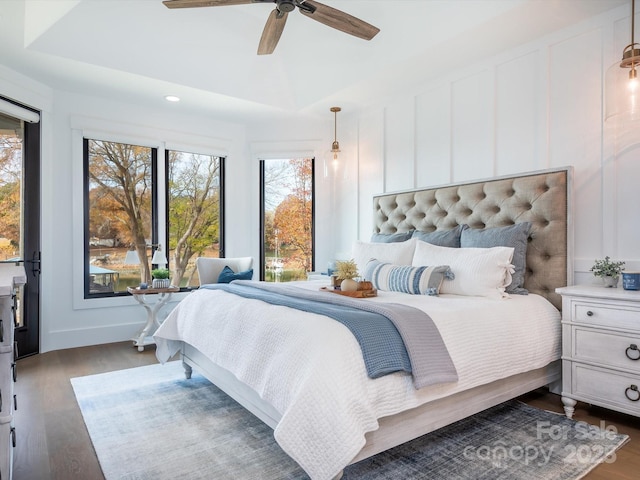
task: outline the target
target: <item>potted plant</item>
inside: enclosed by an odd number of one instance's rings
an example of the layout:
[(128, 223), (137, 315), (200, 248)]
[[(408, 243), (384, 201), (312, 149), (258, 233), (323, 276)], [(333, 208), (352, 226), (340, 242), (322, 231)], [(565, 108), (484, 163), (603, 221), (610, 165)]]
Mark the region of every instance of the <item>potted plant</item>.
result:
[(601, 277), (607, 287), (617, 287), (620, 275), (624, 269), (625, 261), (612, 261), (608, 255), (603, 260), (596, 259), (594, 264), (590, 270), (597, 277)]
[(338, 280), (341, 280), (340, 287), (341, 291), (357, 291), (358, 287), (358, 283), (355, 279), (358, 275), (357, 265), (353, 259), (345, 261), (336, 261), (336, 273)]
[(152, 284), (152, 288), (168, 288), (170, 285), (170, 281), (169, 279), (170, 273), (169, 269), (165, 268), (154, 269), (151, 273), (153, 278)]

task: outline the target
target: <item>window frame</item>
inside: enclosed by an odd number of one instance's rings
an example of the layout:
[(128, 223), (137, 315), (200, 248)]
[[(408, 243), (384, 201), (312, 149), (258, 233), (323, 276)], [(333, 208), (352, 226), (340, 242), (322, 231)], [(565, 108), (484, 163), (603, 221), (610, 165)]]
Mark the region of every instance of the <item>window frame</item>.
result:
[[(128, 144), (150, 148), (152, 157), (151, 184), (151, 244), (161, 243), (166, 250), (168, 248), (169, 232), (169, 199), (168, 176), (169, 151), (197, 152), (198, 154), (215, 156), (220, 159), (220, 256), (224, 255), (225, 235), (225, 166), (227, 153), (218, 151), (224, 149), (159, 142), (150, 141), (142, 137), (138, 138), (95, 131), (73, 129), (72, 134), (74, 141), (74, 157), (80, 156), (82, 168), (77, 170), (74, 176), (74, 192), (81, 198), (80, 209), (75, 201), (74, 218), (81, 218), (81, 237), (76, 237), (82, 244), (83, 255), (78, 269), (74, 267), (74, 271), (82, 272), (80, 284), (74, 287), (74, 308), (101, 308), (109, 306), (128, 305), (129, 294), (125, 291), (113, 292), (100, 292), (90, 293), (89, 288), (89, 264), (90, 258), (89, 239), (89, 203), (88, 199), (89, 185), (89, 156), (88, 152), (89, 140)], [(195, 286), (181, 288), (179, 292), (190, 292)], [(164, 156), (164, 162), (158, 160)]]
[(311, 160), (312, 164), (311, 169), (311, 189), (312, 193), (311, 198), (311, 263), (311, 272), (315, 271), (316, 261), (316, 228), (315, 224), (316, 218), (316, 155), (311, 155), (293, 156), (287, 155), (283, 158), (272, 157), (258, 158), (259, 180), (259, 281), (265, 281), (265, 271), (264, 267), (266, 258), (264, 241), (265, 237), (265, 187), (264, 183), (265, 179), (265, 165), (267, 161), (280, 160), (289, 160), (297, 158), (303, 158)]
[[(214, 156), (218, 158), (220, 163), (219, 168), (219, 176), (220, 180), (219, 191), (219, 207), (220, 213), (219, 224), (219, 248), (220, 258), (225, 258), (225, 196), (225, 174), (226, 156), (212, 153), (197, 153), (203, 155)], [(164, 150), (165, 193), (164, 204), (165, 207), (164, 212), (166, 221), (165, 233), (162, 244), (166, 246), (164, 252), (168, 254), (169, 250), (170, 212), (169, 214), (170, 204), (168, 183), (169, 179), (169, 159), (171, 151), (177, 151), (185, 153), (193, 153), (190, 149), (171, 147), (167, 146)], [(191, 291), (197, 289), (197, 286), (189, 286), (185, 287), (181, 287), (179, 291)], [(167, 267), (170, 268), (170, 261)]]

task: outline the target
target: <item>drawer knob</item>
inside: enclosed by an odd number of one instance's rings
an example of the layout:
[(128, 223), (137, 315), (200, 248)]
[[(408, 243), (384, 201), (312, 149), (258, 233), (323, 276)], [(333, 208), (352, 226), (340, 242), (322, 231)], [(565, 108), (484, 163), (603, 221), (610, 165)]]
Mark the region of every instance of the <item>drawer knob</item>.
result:
[[(633, 384), (631, 385), (625, 389), (625, 396), (630, 400), (635, 402), (640, 400), (640, 392), (638, 391), (638, 387)], [(629, 392), (635, 392), (630, 397)]]
[[(636, 361), (640, 359), (640, 350), (639, 350), (637, 345), (635, 344), (631, 344), (630, 346), (626, 348), (625, 353), (627, 357), (631, 360), (632, 360)], [(634, 352), (636, 353), (631, 353)]]
[(588, 312), (587, 310), (587, 316), (592, 317), (594, 314), (594, 312), (589, 310)]

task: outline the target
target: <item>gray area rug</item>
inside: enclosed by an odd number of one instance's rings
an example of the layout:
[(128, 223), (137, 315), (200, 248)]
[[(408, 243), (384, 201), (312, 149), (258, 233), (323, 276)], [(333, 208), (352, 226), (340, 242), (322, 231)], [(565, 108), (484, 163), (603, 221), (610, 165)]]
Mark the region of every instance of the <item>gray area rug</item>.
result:
[[(163, 365), (154, 365), (71, 379), (72, 384), (89, 433), (106, 479), (166, 480), (173, 479), (222, 479), (245, 480), (308, 479), (307, 475), (279, 447), (273, 438), (272, 430), (195, 372), (192, 380), (185, 380), (180, 361)], [(600, 462), (615, 461), (615, 450), (629, 440), (627, 436), (617, 434), (611, 426), (603, 429), (568, 419), (564, 416), (537, 409), (516, 401), (510, 401), (405, 444), (348, 467), (343, 478), (372, 480), (385, 479), (555, 479), (569, 480), (581, 478)]]

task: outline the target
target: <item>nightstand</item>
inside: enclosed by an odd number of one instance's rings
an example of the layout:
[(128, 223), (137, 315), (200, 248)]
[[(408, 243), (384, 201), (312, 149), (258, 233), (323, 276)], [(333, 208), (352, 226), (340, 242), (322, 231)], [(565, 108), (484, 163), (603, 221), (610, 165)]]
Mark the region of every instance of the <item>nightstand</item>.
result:
[[(141, 289), (128, 287), (127, 290), (135, 299), (139, 304), (143, 306), (147, 313), (147, 321), (145, 325), (132, 339), (139, 352), (143, 352), (145, 345), (150, 345), (155, 343), (152, 337), (152, 335), (156, 328), (160, 326), (157, 316), (160, 309), (170, 300), (172, 293), (180, 291), (179, 287), (174, 287), (154, 289)], [(152, 295), (154, 294), (159, 295), (154, 303), (148, 303), (148, 299), (147, 295)]]
[(584, 285), (559, 288), (555, 291), (562, 295), (562, 375), (562, 400), (567, 417), (572, 418), (577, 400), (582, 401), (632, 415), (640, 416), (640, 292), (614, 288)]

